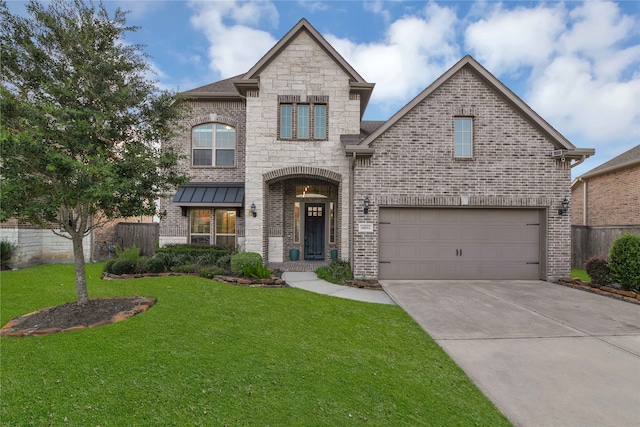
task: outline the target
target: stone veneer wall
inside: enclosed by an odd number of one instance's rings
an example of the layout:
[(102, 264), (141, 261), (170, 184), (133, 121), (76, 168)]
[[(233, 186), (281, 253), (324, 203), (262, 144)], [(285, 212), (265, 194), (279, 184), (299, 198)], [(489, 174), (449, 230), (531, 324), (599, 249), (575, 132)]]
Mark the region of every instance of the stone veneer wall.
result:
[[(190, 182), (244, 182), (245, 168), (246, 112), (244, 102), (238, 101), (190, 101), (186, 104), (190, 111), (188, 117), (179, 122), (180, 130), (174, 139), (168, 143), (178, 148), (180, 154), (185, 157), (179, 161), (179, 168), (190, 176)], [(193, 127), (197, 125), (212, 122), (230, 125), (236, 128), (236, 167), (193, 167), (191, 152), (191, 132)], [(172, 203), (173, 193), (167, 199), (161, 199), (160, 204), (161, 211), (166, 209), (166, 216), (160, 222), (160, 246), (179, 243), (188, 243), (189, 235), (189, 222), (188, 217), (182, 216), (181, 208)], [(244, 223), (244, 218), (238, 217), (236, 221), (236, 231), (239, 235)]]
[[(280, 54), (260, 72), (260, 93), (250, 92), (247, 97), (247, 136), (246, 185), (245, 204), (255, 203), (259, 214), (257, 218), (247, 217), (245, 225), (246, 250), (261, 253), (268, 261), (269, 247), (270, 224), (265, 213), (267, 192), (264, 176), (271, 171), (292, 166), (319, 168), (337, 173), (341, 176), (340, 195), (341, 200), (348, 200), (350, 167), (340, 140), (340, 134), (360, 134), (360, 101), (354, 96), (350, 96), (349, 77), (339, 66), (305, 31), (301, 31)], [(310, 96), (328, 96), (327, 112), (328, 116), (328, 139), (320, 141), (307, 140), (301, 141), (278, 139), (278, 95), (298, 95), (302, 103)], [(342, 239), (340, 251), (342, 258), (349, 258), (348, 231), (350, 208), (342, 205), (340, 222)]]
[[(367, 195), (373, 203), (368, 215), (364, 215), (362, 209), (355, 209), (354, 240), (354, 272), (356, 276), (378, 277), (378, 215), (380, 206), (456, 207), (461, 205), (461, 194), (469, 195), (469, 207), (524, 207), (547, 208), (547, 228), (546, 247), (546, 277), (550, 279), (569, 276), (570, 272), (570, 216), (557, 216), (562, 198), (570, 196), (570, 170), (566, 164), (551, 158), (553, 146), (550, 141), (497, 95), (469, 70), (463, 68), (376, 140), (373, 144), (376, 152), (371, 159), (357, 160), (355, 167), (355, 201), (363, 200)], [(453, 155), (453, 120), (455, 116), (473, 116), (474, 156), (472, 160), (454, 160)], [(373, 223), (374, 233), (358, 232), (358, 223)]]
[[(16, 248), (8, 265), (13, 268), (22, 268), (47, 263), (73, 263), (74, 261), (72, 241), (55, 234), (49, 229), (41, 229), (37, 227), (26, 225), (19, 225), (13, 219), (0, 226), (0, 240), (6, 240), (16, 245)], [(84, 256), (87, 263), (91, 260), (91, 255), (92, 235), (87, 235), (83, 241)]]

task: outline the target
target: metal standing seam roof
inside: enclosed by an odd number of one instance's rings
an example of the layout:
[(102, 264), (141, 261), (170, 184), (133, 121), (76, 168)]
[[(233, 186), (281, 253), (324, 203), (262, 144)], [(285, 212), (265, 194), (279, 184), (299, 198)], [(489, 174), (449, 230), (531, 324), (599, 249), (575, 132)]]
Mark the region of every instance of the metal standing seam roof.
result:
[(188, 185), (179, 188), (173, 199), (173, 203), (182, 206), (222, 207), (242, 207), (244, 202), (245, 189), (243, 184), (209, 184), (201, 185)]

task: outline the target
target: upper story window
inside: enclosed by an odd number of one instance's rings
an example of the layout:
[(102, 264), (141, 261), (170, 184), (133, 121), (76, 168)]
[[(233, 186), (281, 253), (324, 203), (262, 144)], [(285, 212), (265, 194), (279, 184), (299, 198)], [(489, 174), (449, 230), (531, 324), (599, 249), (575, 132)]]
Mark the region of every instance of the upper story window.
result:
[(307, 97), (307, 102), (303, 103), (299, 102), (299, 96), (291, 95), (279, 96), (279, 116), (278, 131), (279, 139), (300, 139), (323, 140), (327, 139), (327, 129), (328, 125), (327, 106), (328, 96), (311, 96)]
[(235, 156), (236, 134), (235, 128), (227, 125), (216, 123), (211, 123), (195, 126), (192, 130), (192, 166), (206, 166), (229, 167), (235, 166)]
[(456, 117), (454, 120), (454, 157), (459, 158), (473, 158), (473, 119), (469, 117)]

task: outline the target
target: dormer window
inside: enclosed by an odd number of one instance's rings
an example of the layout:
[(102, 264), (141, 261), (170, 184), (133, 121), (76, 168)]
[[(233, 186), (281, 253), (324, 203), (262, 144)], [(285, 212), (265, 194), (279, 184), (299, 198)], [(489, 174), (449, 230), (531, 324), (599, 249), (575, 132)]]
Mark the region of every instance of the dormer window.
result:
[(192, 165), (199, 167), (215, 166), (218, 167), (231, 167), (235, 166), (235, 155), (236, 133), (235, 128), (224, 124), (216, 123), (210, 123), (196, 126), (192, 130)]

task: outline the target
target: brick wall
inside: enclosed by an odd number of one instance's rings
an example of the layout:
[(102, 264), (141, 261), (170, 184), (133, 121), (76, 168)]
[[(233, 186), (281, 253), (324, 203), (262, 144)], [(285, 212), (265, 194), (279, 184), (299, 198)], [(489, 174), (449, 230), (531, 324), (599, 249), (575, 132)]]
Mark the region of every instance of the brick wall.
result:
[(585, 183), (583, 182), (577, 182), (572, 188), (571, 193), (569, 213), (571, 217), (571, 221), (572, 225), (586, 225), (584, 213), (584, 203), (585, 199), (584, 195)]
[[(166, 143), (174, 146), (183, 157), (179, 162), (180, 169), (189, 175), (191, 182), (243, 182), (245, 173), (246, 110), (244, 102), (236, 101), (221, 102), (217, 101), (191, 101), (186, 104), (189, 111), (188, 117), (178, 123), (179, 131), (174, 139)], [(236, 130), (236, 165), (232, 167), (193, 167), (191, 152), (191, 133), (194, 126), (205, 123), (221, 123), (233, 126)], [(166, 216), (160, 221), (160, 246), (178, 243), (188, 243), (189, 229), (188, 216), (182, 216), (182, 212), (180, 207), (172, 203), (173, 193), (167, 199), (161, 199), (160, 204), (161, 211), (166, 211)], [(244, 220), (239, 217), (235, 225), (241, 228)]]
[(592, 226), (617, 225), (640, 225), (640, 164), (629, 168), (598, 176), (587, 180), (587, 225)]
[[(567, 276), (570, 272), (570, 216), (557, 216), (561, 200), (570, 195), (570, 171), (567, 165), (550, 157), (554, 147), (550, 141), (497, 95), (469, 70), (464, 67), (372, 143), (376, 152), (370, 160), (358, 160), (355, 167), (354, 272), (357, 276), (377, 277), (378, 271), (378, 215), (380, 206), (417, 206), (432, 207), (461, 205), (461, 194), (469, 195), (469, 206), (547, 208), (546, 277), (550, 278)], [(461, 112), (473, 116), (474, 156), (472, 160), (454, 160), (453, 155), (453, 118)], [(374, 233), (358, 232), (358, 223), (373, 223)], [(370, 198), (373, 205), (366, 216), (360, 208), (366, 195)]]

